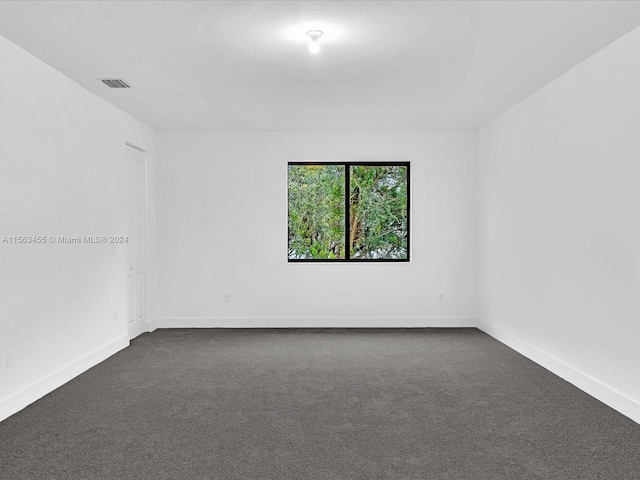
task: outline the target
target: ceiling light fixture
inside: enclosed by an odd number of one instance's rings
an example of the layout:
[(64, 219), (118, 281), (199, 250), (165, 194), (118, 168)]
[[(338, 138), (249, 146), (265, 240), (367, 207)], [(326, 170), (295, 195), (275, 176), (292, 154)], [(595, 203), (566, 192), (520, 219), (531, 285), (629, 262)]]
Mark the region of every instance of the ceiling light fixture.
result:
[(307, 34), (311, 39), (311, 43), (309, 45), (309, 51), (313, 54), (317, 54), (320, 50), (320, 44), (318, 43), (318, 39), (322, 34), (323, 36), (323, 32), (319, 30), (311, 30), (307, 32)]

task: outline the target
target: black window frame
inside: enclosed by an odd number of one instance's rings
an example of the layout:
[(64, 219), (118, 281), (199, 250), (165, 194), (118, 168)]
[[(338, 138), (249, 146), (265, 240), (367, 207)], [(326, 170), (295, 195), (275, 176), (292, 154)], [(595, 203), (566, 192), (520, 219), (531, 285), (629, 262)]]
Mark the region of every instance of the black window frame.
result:
[[(287, 257), (288, 263), (409, 263), (411, 258), (411, 252), (410, 248), (411, 240), (410, 229), (411, 217), (410, 213), (411, 193), (411, 183), (410, 162), (406, 161), (380, 161), (376, 162), (368, 161), (347, 161), (343, 162), (337, 161), (291, 161), (287, 163), (287, 189), (288, 187), (288, 167), (293, 166), (336, 165), (345, 167), (345, 258), (299, 259), (292, 259)], [(350, 184), (350, 166), (376, 166), (380, 167), (391, 166), (397, 166), (406, 167), (407, 171), (407, 226), (406, 230), (407, 236), (406, 258), (398, 259), (378, 259), (366, 258), (356, 259), (350, 258), (350, 250), (347, 246), (350, 233), (350, 204), (349, 200)], [(287, 202), (287, 216), (289, 215), (288, 210), (288, 199)]]

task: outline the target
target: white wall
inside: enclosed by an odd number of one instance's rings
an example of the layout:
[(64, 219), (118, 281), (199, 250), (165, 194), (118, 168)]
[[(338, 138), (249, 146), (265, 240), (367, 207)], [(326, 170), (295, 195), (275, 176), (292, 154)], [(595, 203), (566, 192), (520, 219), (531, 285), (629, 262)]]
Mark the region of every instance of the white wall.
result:
[(640, 29), (634, 30), (481, 128), (478, 133), (479, 222), (479, 314), (482, 328), (640, 423), (640, 187)]
[[(475, 156), (476, 136), (474, 131), (422, 132), (200, 132), (159, 134), (158, 185), (158, 281), (156, 326), (367, 326), (474, 325), (476, 306)], [(287, 162), (295, 160), (324, 160), (411, 161), (412, 188), (411, 208), (412, 262), (404, 264), (311, 264), (287, 263)], [(445, 295), (443, 303), (437, 300), (438, 291)], [(225, 293), (230, 294), (230, 303), (222, 301)]]
[[(128, 344), (126, 321), (126, 259), (124, 247), (117, 248), (114, 255), (109, 245), (11, 244), (1, 242), (4, 236), (126, 235), (126, 198), (127, 172), (125, 160), (125, 142), (131, 142), (154, 153), (155, 133), (0, 36), (0, 67), (4, 74), (0, 87), (0, 421)], [(6, 351), (13, 351), (14, 366), (6, 367)], [(119, 311), (119, 320), (114, 321), (113, 311)]]

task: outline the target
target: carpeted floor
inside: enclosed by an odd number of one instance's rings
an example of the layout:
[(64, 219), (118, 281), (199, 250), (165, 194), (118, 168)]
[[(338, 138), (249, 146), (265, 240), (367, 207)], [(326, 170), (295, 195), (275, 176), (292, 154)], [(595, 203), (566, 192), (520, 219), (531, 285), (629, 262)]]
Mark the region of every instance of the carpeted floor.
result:
[(421, 479), (517, 480), (521, 479), (624, 480), (640, 479), (640, 426), (476, 329), (320, 329), (208, 330), (160, 330), (138, 337), (131, 346), (0, 424), (0, 480), (37, 479), (275, 479)]

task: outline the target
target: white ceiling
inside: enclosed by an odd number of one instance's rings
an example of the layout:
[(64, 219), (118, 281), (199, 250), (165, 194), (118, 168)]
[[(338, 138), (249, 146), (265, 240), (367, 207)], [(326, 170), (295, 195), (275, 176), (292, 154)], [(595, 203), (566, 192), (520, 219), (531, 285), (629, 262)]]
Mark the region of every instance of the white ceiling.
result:
[[(640, 24), (640, 2), (636, 1), (288, 1), (154, 1), (49, 1), (0, 1), (0, 33), (80, 84), (157, 130), (343, 130), (475, 128)], [(321, 53), (315, 56), (308, 53), (306, 30), (323, 29)], [(135, 87), (130, 90), (111, 90), (95, 78), (123, 77)]]

